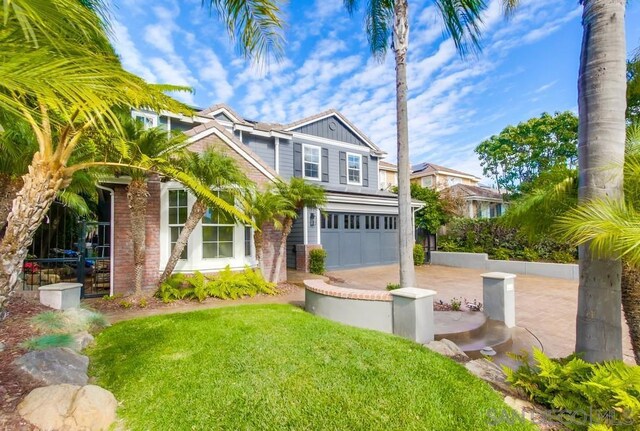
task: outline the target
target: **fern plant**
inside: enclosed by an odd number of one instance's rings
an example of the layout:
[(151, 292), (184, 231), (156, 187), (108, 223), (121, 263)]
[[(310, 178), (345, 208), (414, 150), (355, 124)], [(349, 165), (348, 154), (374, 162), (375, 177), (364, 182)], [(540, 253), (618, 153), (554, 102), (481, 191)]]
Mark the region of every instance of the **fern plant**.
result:
[(515, 370), (503, 366), (508, 381), (511, 385), (524, 391), (535, 402), (561, 412), (559, 420), (568, 428), (574, 430), (636, 430), (640, 423), (640, 367), (627, 365), (621, 361), (613, 361), (591, 364), (574, 355), (561, 359), (551, 359), (538, 349), (534, 349), (533, 356), (534, 364), (530, 362), (527, 355), (513, 355), (514, 358), (524, 364)]
[(180, 273), (174, 274), (161, 284), (156, 292), (155, 296), (161, 299), (164, 303), (168, 303), (178, 299), (182, 299), (182, 293), (181, 291), (187, 280), (187, 276)]

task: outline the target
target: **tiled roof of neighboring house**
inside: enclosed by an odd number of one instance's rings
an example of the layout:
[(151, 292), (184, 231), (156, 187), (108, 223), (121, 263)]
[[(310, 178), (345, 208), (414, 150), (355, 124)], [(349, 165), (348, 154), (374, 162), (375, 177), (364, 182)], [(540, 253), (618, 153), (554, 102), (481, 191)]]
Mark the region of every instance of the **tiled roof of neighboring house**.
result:
[(502, 201), (503, 199), (502, 195), (497, 190), (484, 187), (474, 186), (461, 184), (457, 184), (452, 186), (444, 190), (450, 190), (453, 194), (465, 197), (477, 197), (489, 199)]
[(223, 126), (214, 119), (206, 123), (202, 124), (183, 133), (190, 138), (191, 138), (201, 133), (211, 129), (216, 129), (224, 135), (229, 140), (238, 147), (251, 158), (255, 160), (265, 170), (275, 178), (279, 177), (279, 174), (272, 168), (259, 156), (246, 145), (241, 142)]
[(413, 172), (410, 178), (416, 178), (420, 177), (425, 176), (432, 173), (441, 173), (457, 175), (469, 177), (473, 178), (477, 178), (475, 175), (452, 169), (431, 163), (420, 163), (411, 167)]
[(383, 161), (379, 161), (379, 168), (384, 168), (382, 169), (397, 171), (397, 165), (387, 162)]
[(288, 124), (284, 126), (284, 130), (291, 130), (305, 124), (327, 117), (331, 115), (335, 115), (358, 135), (364, 140), (366, 144), (379, 153), (385, 153), (378, 146), (374, 144), (369, 137), (348, 120), (345, 116), (335, 109), (330, 109), (314, 115), (306, 117)]

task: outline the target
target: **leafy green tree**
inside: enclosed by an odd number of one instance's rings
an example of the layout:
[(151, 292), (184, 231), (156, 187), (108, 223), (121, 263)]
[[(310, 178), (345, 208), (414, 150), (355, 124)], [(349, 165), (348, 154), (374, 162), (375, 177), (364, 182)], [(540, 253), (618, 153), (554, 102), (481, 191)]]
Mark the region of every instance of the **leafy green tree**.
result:
[(430, 233), (436, 233), (439, 228), (447, 223), (456, 214), (452, 212), (450, 203), (446, 202), (446, 198), (439, 192), (431, 188), (427, 188), (411, 183), (411, 198), (422, 201), (425, 205), (415, 213), (415, 222), (416, 228), (421, 228)]
[(545, 112), (540, 116), (520, 123), (516, 126), (509, 126), (502, 130), (498, 135), (494, 135), (477, 146), (475, 150), (480, 159), (484, 174), (494, 178), (499, 187), (511, 193), (526, 192), (528, 187), (541, 173), (557, 167), (571, 168), (575, 167), (577, 162), (578, 118), (572, 113), (568, 111), (551, 115)]
[[(210, 147), (202, 153), (190, 153), (183, 158), (182, 167), (187, 174), (197, 179), (199, 183), (213, 190), (221, 192), (217, 203), (212, 210), (210, 200), (201, 195), (197, 198), (193, 205), (176, 241), (159, 282), (160, 285), (171, 275), (183, 252), (188, 243), (189, 238), (199, 222), (208, 211), (222, 211), (221, 215), (232, 220), (238, 216), (238, 211), (234, 206), (234, 198), (249, 190), (253, 185), (246, 175), (237, 165), (233, 159)], [(250, 221), (246, 215), (241, 214), (244, 222)]]
[[(415, 272), (413, 260), (414, 233), (413, 229), (410, 187), (410, 173), (407, 97), (408, 93), (406, 72), (409, 43), (409, 0), (377, 0), (367, 2), (365, 13), (365, 27), (370, 48), (373, 55), (379, 60), (383, 59), (390, 44), (394, 52), (396, 71), (397, 149), (398, 172), (399, 242), (400, 281), (401, 287), (415, 286)], [(477, 48), (481, 27), (481, 13), (486, 9), (486, 2), (482, 0), (434, 0), (433, 3), (443, 20), (445, 32), (451, 37), (461, 55), (465, 54), (468, 50)], [(343, 0), (350, 15), (354, 13), (359, 5), (359, 0)], [(511, 9), (511, 0), (505, 0), (505, 5)]]

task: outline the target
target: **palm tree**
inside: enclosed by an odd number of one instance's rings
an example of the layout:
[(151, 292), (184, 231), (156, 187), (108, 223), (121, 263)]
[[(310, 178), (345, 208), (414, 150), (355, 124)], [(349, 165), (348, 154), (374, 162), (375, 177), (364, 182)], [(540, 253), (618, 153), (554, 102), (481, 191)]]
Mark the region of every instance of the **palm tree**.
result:
[[(255, 190), (247, 194), (243, 202), (243, 207), (244, 211), (254, 222), (256, 226), (253, 233), (254, 244), (256, 252), (256, 260), (261, 271), (264, 275), (264, 262), (263, 258), (264, 244), (264, 236), (263, 232), (266, 227), (272, 226), (277, 229), (282, 230), (283, 226), (282, 221), (284, 217), (295, 218), (297, 215), (296, 211), (292, 210), (287, 199), (272, 187), (264, 191), (259, 191)], [(269, 275), (270, 280), (272, 275)]]
[[(123, 69), (108, 40), (108, 14), (101, 0), (87, 2), (75, 0), (3, 0), (0, 10), (0, 50), (4, 59), (0, 64), (0, 111), (20, 116), (28, 123), (36, 136), (38, 147), (24, 176), (22, 188), (17, 192), (7, 219), (5, 234), (0, 243), (0, 316), (10, 295), (18, 283), (24, 258), (33, 236), (58, 192), (67, 186), (75, 172), (100, 165), (121, 166), (125, 164), (94, 159), (71, 165), (70, 160), (81, 145), (83, 136), (90, 131), (118, 127), (118, 112), (122, 106), (143, 107), (158, 111), (166, 110), (191, 114), (191, 110), (164, 94), (167, 90), (185, 90), (181, 87), (150, 84)], [(231, 32), (241, 35), (239, 42), (256, 55), (273, 46), (269, 41), (277, 39), (273, 34), (274, 24), (281, 25), (275, 10), (264, 7), (268, 0), (258, 2), (212, 1)], [(197, 182), (177, 170), (166, 167), (165, 172), (172, 171), (174, 178), (198, 188)], [(218, 197), (203, 187), (199, 192), (214, 201)]]
[(284, 182), (280, 182), (276, 184), (278, 192), (287, 202), (287, 211), (280, 214), (282, 221), (282, 233), (275, 264), (270, 277), (270, 281), (277, 283), (283, 262), (286, 258), (286, 244), (288, 236), (291, 232), (294, 221), (300, 211), (304, 208), (318, 208), (326, 203), (326, 198), (324, 189), (318, 186), (311, 184), (300, 178), (291, 178), (288, 183)]
[[(408, 0), (378, 0), (367, 2), (367, 9), (365, 13), (365, 24), (370, 48), (375, 58), (382, 59), (386, 53), (391, 35), (395, 57), (396, 71), (397, 148), (398, 180), (399, 236), (400, 272), (400, 286), (405, 287), (415, 286), (415, 274), (413, 260), (414, 233), (413, 229), (409, 178), (410, 174), (406, 70), (408, 47), (409, 25)], [(480, 32), (481, 13), (486, 7), (484, 0), (433, 0), (443, 19), (446, 31), (452, 38), (459, 52), (464, 55), (468, 47), (474, 48), (478, 46), (478, 39)], [(348, 12), (352, 14), (356, 11), (359, 2), (355, 0), (343, 0)]]
[[(207, 149), (202, 154), (190, 153), (186, 158), (184, 165), (185, 172), (194, 177), (202, 184), (220, 193), (220, 198), (225, 205), (216, 205), (216, 210), (222, 210), (224, 216), (232, 220), (238, 212), (228, 211), (229, 207), (234, 207), (233, 198), (252, 187), (252, 183), (235, 162), (235, 160), (213, 149)], [(197, 225), (210, 208), (210, 201), (201, 196), (196, 199), (180, 232), (159, 282), (160, 285), (171, 275), (183, 252), (188, 242), (189, 237)], [(248, 220), (248, 214), (244, 220)], [(225, 197), (230, 200), (225, 201)]]

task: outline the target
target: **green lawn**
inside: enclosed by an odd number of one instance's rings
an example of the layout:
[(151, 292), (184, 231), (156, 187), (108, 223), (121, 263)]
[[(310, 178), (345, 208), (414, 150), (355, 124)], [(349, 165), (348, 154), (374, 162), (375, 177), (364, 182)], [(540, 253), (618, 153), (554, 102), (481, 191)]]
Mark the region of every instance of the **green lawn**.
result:
[(492, 429), (517, 430), (534, 429), (514, 418), (496, 428), (490, 424), (490, 418), (512, 413), (486, 384), (468, 374), (464, 368), (414, 343), (389, 335), (345, 326), (313, 316), (293, 306), (279, 305), (245, 305), (181, 314), (167, 315), (121, 322), (100, 333), (95, 347), (90, 350), (91, 371), (101, 385), (112, 391), (122, 404), (119, 413), (130, 430), (249, 430), (262, 429), (283, 430), (475, 430)]

